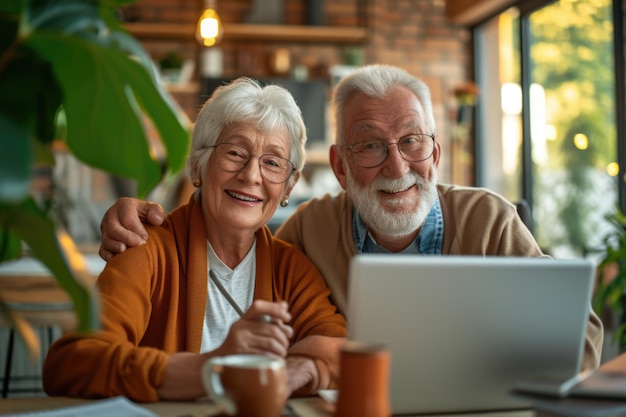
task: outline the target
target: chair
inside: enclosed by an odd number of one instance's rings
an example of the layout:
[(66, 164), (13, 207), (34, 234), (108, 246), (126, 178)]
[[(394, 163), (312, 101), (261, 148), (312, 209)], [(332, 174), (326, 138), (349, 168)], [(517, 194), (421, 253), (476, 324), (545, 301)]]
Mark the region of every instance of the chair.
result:
[[(43, 390), (41, 387), (41, 371), (35, 371), (31, 374), (12, 375), (12, 368), (16, 344), (16, 332), (15, 328), (11, 327), (7, 329), (8, 331), (8, 342), (5, 360), (5, 366), (3, 374), (1, 398), (7, 398), (10, 392), (15, 393), (21, 393), (42, 394)], [(56, 339), (54, 330), (52, 325), (40, 328), (38, 332), (41, 341), (40, 345), (41, 349), (41, 357), (38, 359), (42, 364), (45, 359), (45, 353), (49, 347)], [(23, 387), (10, 388), (11, 382), (30, 382), (30, 386)]]
[(530, 232), (534, 234), (534, 223), (532, 215), (532, 211), (529, 204), (525, 199), (522, 199), (515, 203), (518, 214), (522, 221), (527, 227), (530, 231)]

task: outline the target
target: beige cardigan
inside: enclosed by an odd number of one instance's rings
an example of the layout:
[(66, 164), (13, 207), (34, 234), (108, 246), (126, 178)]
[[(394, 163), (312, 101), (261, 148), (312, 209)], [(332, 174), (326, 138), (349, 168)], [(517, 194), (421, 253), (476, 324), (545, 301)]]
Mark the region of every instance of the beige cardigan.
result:
[[(438, 191), (444, 222), (444, 232), (442, 253), (446, 255), (507, 256), (545, 256), (539, 247), (531, 233), (521, 220), (514, 205), (502, 197), (486, 189), (439, 184)], [(345, 313), (347, 304), (347, 285), (349, 261), (357, 252), (352, 232), (352, 204), (344, 191), (336, 196), (326, 196), (301, 204), (293, 215), (281, 226), (276, 235), (282, 239), (300, 246), (321, 272), (332, 292), (331, 299), (341, 312)], [(602, 323), (593, 311), (589, 316), (583, 369), (599, 367), (603, 337)]]

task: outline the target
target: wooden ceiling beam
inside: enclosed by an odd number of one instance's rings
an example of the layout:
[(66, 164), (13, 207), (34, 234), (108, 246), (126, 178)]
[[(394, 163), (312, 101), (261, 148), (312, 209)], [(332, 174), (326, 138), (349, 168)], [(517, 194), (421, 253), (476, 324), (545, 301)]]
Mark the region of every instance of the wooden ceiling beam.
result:
[(449, 19), (455, 23), (468, 26), (472, 26), (502, 11), (518, 2), (518, 0), (446, 0), (445, 10)]

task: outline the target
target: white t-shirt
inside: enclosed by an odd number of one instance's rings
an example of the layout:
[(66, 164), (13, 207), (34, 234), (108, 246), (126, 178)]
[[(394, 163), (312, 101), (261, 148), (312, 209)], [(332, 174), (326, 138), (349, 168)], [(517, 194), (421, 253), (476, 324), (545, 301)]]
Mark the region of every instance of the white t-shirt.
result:
[[(250, 307), (253, 300), (256, 269), (256, 239), (249, 252), (235, 269), (231, 269), (218, 258), (209, 242), (207, 240), (207, 254), (209, 269), (212, 269), (216, 277), (225, 289), (245, 313)], [(209, 277), (209, 270), (207, 270), (208, 293), (202, 335), (201, 352), (207, 352), (215, 349), (223, 343), (233, 323), (240, 319), (239, 315), (235, 309), (222, 294), (217, 286)]]

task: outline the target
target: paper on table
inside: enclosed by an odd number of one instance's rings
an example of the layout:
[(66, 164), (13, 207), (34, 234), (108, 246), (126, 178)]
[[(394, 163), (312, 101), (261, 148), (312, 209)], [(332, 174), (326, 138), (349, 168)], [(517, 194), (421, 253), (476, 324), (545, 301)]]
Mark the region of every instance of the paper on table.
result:
[(61, 409), (11, 414), (4, 417), (83, 417), (87, 415), (90, 417), (108, 417), (112, 416), (119, 417), (159, 417), (145, 408), (140, 407), (124, 397), (116, 397), (114, 398), (99, 400), (89, 404), (59, 408)]

